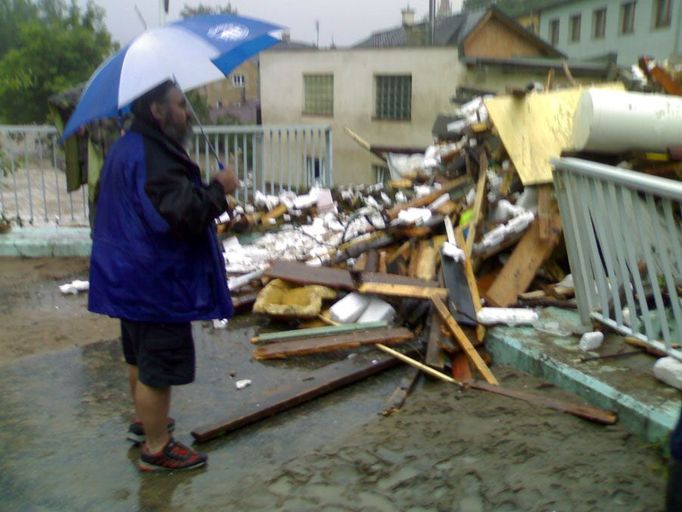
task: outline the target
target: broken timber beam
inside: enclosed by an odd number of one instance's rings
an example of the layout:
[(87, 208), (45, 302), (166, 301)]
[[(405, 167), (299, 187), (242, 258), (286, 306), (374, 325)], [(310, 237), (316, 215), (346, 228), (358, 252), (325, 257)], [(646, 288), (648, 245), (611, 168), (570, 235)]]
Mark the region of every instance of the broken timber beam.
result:
[(257, 348), (253, 351), (253, 355), (256, 360), (281, 359), (293, 356), (298, 356), (353, 348), (380, 343), (395, 344), (405, 342), (413, 339), (414, 335), (409, 329), (401, 328), (388, 328), (372, 329), (364, 331), (353, 331), (325, 337), (296, 339), (265, 345)]
[(393, 357), (374, 357), (369, 359), (362, 357), (348, 359), (325, 366), (310, 373), (304, 382), (298, 382), (283, 388), (279, 386), (269, 394), (258, 397), (251, 402), (241, 405), (229, 416), (217, 422), (199, 427), (192, 430), (191, 434), (196, 441), (200, 443), (209, 441), (227, 433), (291, 408), (348, 385), (384, 371), (399, 364), (399, 360)]
[(450, 314), (447, 307), (438, 296), (432, 295), (431, 300), (441, 317), (453, 334), (455, 338), (476, 368), (489, 384), (499, 385), (499, 383), (461, 328)]
[(542, 240), (540, 232), (540, 223), (537, 218), (530, 226), (495, 280), (486, 293), (486, 298), (491, 305), (497, 307), (506, 307), (516, 302), (519, 294), (525, 292), (539, 269), (559, 242), (561, 230), (560, 218), (553, 217), (552, 237), (547, 240)]
[(441, 188), (425, 196), (419, 197), (405, 203), (398, 204), (386, 212), (387, 216), (392, 220), (398, 217), (400, 211), (405, 209), (422, 207), (428, 205), (449, 191), (462, 185), (471, 179), (467, 176), (463, 176), (461, 177), (444, 183)]
[(618, 418), (616, 413), (606, 410), (585, 405), (580, 405), (524, 391), (500, 387), (477, 381), (469, 384), (471, 388), (522, 400), (537, 406), (540, 406), (566, 412), (581, 418), (598, 423), (608, 425), (615, 424)]
[(396, 284), (374, 283), (362, 283), (358, 288), (358, 292), (365, 294), (374, 294), (391, 296), (415, 298), (420, 299), (429, 299), (433, 297), (447, 298), (448, 292), (446, 288), (426, 288), (410, 285)]
[(401, 380), (398, 386), (387, 400), (386, 405), (381, 414), (387, 416), (396, 412), (401, 408), (410, 392), (414, 387), (420, 375), (420, 371), (415, 368), (410, 368), (407, 375)]
[(276, 342), (294, 339), (303, 339), (311, 337), (331, 336), (351, 331), (364, 330), (369, 330), (388, 327), (388, 323), (384, 321), (347, 324), (339, 324), (327, 327), (318, 327), (302, 329), (298, 329), (262, 334), (251, 339), (251, 343), (270, 342)]

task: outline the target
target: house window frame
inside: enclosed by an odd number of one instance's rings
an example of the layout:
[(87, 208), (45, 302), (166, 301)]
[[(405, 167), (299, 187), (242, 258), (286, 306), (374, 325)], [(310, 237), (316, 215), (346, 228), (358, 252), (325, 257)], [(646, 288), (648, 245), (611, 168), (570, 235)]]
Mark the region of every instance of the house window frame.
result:
[(412, 117), (412, 73), (383, 73), (374, 75), (374, 120), (391, 121), (411, 121)]
[(593, 16), (592, 39), (604, 39), (606, 32), (607, 10), (606, 6), (593, 10)]
[(581, 34), (581, 21), (582, 17), (581, 13), (570, 15), (569, 24), (569, 43), (579, 43)]
[(549, 21), (549, 39), (550, 43), (554, 46), (558, 46), (560, 39), (560, 18), (554, 18)]
[(334, 73), (303, 73), (303, 115), (326, 117), (333, 117), (334, 113)]
[(232, 85), (235, 87), (240, 88), (244, 88), (245, 86), (245, 75), (243, 74), (233, 74), (232, 77)]
[[(635, 21), (637, 1), (635, 0), (629, 0), (631, 1), (622, 2), (620, 6), (619, 35), (632, 35), (635, 31)], [(632, 10), (628, 14), (627, 10), (628, 8)]]
[(672, 20), (672, 0), (653, 0), (653, 7), (654, 11), (652, 17), (654, 29), (661, 29), (670, 28)]

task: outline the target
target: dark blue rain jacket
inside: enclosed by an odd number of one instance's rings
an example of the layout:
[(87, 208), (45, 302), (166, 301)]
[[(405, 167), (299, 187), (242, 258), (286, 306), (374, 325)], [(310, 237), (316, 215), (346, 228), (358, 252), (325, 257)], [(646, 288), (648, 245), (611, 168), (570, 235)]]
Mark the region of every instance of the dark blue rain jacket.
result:
[(152, 127), (136, 121), (131, 130), (113, 145), (108, 154), (101, 175), (94, 228), (90, 272), (89, 311), (132, 321), (167, 323), (232, 317), (233, 308), (227, 285), (224, 261), (215, 231), (214, 219), (227, 209), (227, 204), (222, 186), (214, 181), (207, 185), (201, 183), (199, 168), (190, 159), (185, 150)]

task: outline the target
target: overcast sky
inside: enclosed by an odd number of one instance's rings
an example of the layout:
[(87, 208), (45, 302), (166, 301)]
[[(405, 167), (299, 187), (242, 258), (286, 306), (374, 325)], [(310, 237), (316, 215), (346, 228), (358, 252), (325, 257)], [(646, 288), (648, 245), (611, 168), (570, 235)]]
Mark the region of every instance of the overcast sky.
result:
[[(309, 43), (316, 42), (316, 20), (319, 20), (319, 46), (329, 46), (332, 40), (339, 46), (347, 46), (366, 38), (374, 31), (400, 26), (401, 20), (401, 10), (409, 4), (415, 11), (417, 20), (423, 19), (428, 13), (429, 0), (354, 0), (231, 0), (231, 5), (236, 8), (239, 14), (257, 18), (288, 27), (293, 40)], [(109, 30), (117, 41), (124, 44), (143, 31), (143, 26), (135, 10), (136, 4), (149, 27), (159, 25), (159, 0), (93, 0), (107, 11), (106, 22)], [(184, 5), (196, 6), (201, 3), (205, 5), (227, 5), (226, 1), (212, 0), (170, 0), (170, 10), (168, 21), (177, 19)], [(462, 0), (450, 0), (453, 12), (459, 11)]]

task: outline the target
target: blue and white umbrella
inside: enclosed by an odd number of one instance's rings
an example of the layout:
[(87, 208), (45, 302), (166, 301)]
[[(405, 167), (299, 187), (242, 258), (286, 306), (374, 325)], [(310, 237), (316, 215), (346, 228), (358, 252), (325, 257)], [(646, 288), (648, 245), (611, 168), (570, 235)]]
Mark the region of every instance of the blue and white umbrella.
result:
[(223, 78), (241, 63), (261, 51), (280, 41), (276, 36), (282, 27), (245, 17), (229, 15), (209, 15), (196, 17), (171, 23), (145, 32), (102, 64), (91, 77), (85, 87), (78, 104), (66, 126), (62, 138), (66, 139), (82, 126), (92, 121), (114, 116), (128, 108), (135, 99), (167, 80), (174, 80), (182, 90), (188, 90)]

